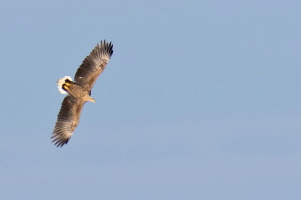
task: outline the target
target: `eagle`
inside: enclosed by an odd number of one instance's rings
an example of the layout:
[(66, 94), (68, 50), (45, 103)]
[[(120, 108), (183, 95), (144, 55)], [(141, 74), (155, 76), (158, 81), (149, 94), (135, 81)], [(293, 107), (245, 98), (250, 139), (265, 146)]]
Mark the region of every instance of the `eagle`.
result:
[(74, 82), (70, 76), (66, 76), (58, 80), (57, 84), (59, 92), (63, 94), (67, 94), (62, 103), (53, 132), (51, 133), (53, 134), (51, 138), (53, 143), (58, 147), (62, 147), (63, 145), (67, 144), (72, 135), (79, 123), (80, 119), (81, 112), (85, 103), (89, 101), (94, 102), (96, 101), (90, 96), (92, 88), (96, 81), (99, 75), (103, 72), (113, 53), (113, 46), (112, 42), (109, 43), (104, 40), (99, 43), (95, 47), (88, 56), (84, 59), (82, 63), (77, 70), (74, 77)]

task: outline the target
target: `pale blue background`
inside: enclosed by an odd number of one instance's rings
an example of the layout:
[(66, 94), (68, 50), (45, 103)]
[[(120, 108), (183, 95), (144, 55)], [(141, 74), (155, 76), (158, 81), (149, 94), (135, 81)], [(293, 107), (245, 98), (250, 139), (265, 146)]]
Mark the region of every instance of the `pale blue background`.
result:
[[(173, 0), (131, 1), (32, 1), (20, 1), (2, 0), (0, 4), (1, 96), (0, 173), (0, 200), (25, 199), (36, 200), (67, 199), (80, 200), (84, 199), (131, 200), (281, 200), (295, 200), (301, 198), (301, 58), (301, 1), (177, 1)], [(73, 76), (77, 68), (98, 42), (103, 39), (114, 42), (114, 55), (93, 89), (92, 94), (97, 103), (87, 103), (84, 108), (80, 124), (68, 145), (61, 148), (54, 147), (50, 139), (63, 96), (57, 91), (56, 80), (66, 75)]]

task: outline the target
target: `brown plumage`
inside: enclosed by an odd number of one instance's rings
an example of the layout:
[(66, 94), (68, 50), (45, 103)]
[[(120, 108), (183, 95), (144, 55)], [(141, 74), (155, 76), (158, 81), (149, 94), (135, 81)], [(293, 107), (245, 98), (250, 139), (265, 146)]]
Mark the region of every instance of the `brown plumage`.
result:
[(79, 122), (81, 113), (84, 103), (88, 101), (95, 102), (93, 98), (90, 96), (92, 88), (96, 81), (99, 75), (103, 72), (113, 53), (113, 44), (105, 41), (101, 41), (84, 60), (78, 69), (74, 77), (75, 81), (72, 81), (71, 77), (67, 76), (58, 80), (58, 87), (59, 91), (63, 94), (68, 94), (64, 99), (59, 113), (55, 127), (52, 134), (53, 134), (52, 138), (54, 143), (57, 147), (61, 147), (68, 143), (68, 142)]

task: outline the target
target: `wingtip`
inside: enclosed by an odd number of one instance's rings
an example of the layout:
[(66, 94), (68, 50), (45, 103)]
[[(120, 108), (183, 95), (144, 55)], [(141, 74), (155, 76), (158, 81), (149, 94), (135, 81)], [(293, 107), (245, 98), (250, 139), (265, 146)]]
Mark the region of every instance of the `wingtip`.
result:
[(113, 46), (112, 42), (108, 42), (105, 40), (101, 40), (99, 44), (96, 45), (102, 50), (103, 54), (107, 54), (109, 57), (110, 59), (113, 54)]
[(50, 138), (54, 140), (51, 141), (54, 143), (54, 146), (62, 148), (60, 147), (62, 147), (67, 144), (70, 139), (71, 138), (64, 139), (60, 138), (58, 134), (57, 136), (54, 132), (53, 134), (55, 134)]

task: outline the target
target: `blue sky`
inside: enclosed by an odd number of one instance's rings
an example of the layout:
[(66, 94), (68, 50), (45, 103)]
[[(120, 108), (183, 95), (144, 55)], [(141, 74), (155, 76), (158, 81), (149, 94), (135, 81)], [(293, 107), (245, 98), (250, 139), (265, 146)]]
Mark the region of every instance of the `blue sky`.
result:
[[(301, 199), (301, 135), (300, 55), (301, 38), (301, 3), (297, 1), (160, 1), (6, 1), (0, 2), (0, 47), (2, 96), (1, 100), (0, 169), (0, 199), (111, 199), (176, 200), (180, 199), (233, 200)], [(51, 142), (50, 138), (63, 97), (57, 90), (56, 80), (66, 75), (73, 76), (81, 62), (101, 39), (114, 42), (114, 53), (110, 62), (92, 90), (96, 103), (86, 103), (82, 115), (81, 122), (67, 146), (56, 148)]]

